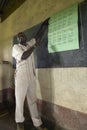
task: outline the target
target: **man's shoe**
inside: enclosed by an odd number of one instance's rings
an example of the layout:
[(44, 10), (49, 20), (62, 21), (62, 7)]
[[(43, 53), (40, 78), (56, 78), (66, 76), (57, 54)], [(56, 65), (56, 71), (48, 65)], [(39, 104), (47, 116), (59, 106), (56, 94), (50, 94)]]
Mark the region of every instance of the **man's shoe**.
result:
[(17, 123), (17, 130), (24, 130), (24, 123)]
[(42, 126), (36, 127), (36, 130), (48, 130), (45, 126), (41, 125)]

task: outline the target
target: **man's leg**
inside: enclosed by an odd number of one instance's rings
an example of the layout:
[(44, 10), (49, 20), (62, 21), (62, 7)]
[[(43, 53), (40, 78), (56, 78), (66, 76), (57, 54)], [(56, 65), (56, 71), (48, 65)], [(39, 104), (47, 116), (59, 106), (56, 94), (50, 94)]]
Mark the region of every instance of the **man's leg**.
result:
[(24, 106), (24, 102), (26, 94), (26, 91), (21, 88), (21, 85), (19, 89), (19, 87), (16, 87), (15, 92), (16, 106), (15, 117), (16, 123), (19, 123), (24, 122), (23, 110)]
[(38, 111), (36, 101), (37, 100), (36, 97), (36, 93), (33, 85), (31, 86), (32, 90), (30, 89), (28, 89), (27, 94), (27, 99), (28, 105), (30, 112), (31, 118), (35, 127), (36, 127), (36, 130), (47, 130), (46, 126), (45, 128), (44, 125), (42, 123), (41, 118)]
[(24, 120), (24, 114), (23, 116), (24, 110), (24, 102), (27, 90), (27, 88), (22, 84), (16, 84), (15, 91), (16, 107), (15, 114), (15, 120), (17, 124), (17, 130), (24, 130), (24, 124), (23, 126)]
[(28, 89), (27, 94), (27, 100), (30, 113), (31, 117), (32, 120), (35, 127), (37, 127), (41, 125), (42, 123), (39, 113), (37, 108), (36, 99), (32, 99), (33, 97), (34, 92), (33, 94), (32, 92), (32, 97), (31, 99), (31, 95)]

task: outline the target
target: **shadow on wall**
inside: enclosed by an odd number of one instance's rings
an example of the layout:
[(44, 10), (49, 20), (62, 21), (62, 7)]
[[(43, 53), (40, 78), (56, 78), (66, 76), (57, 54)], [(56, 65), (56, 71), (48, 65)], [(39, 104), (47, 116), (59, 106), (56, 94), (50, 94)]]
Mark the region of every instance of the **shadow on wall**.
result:
[[(47, 36), (48, 30), (46, 30), (43, 37), (41, 41), (41, 45), (38, 47), (36, 49), (34, 53), (35, 59), (35, 65), (37, 69), (38, 67), (37, 72), (37, 89), (38, 89), (37, 91), (42, 100), (38, 100), (38, 107), (42, 117), (44, 117), (46, 119), (52, 118), (50, 119), (55, 122), (54, 115), (53, 117), (54, 109), (51, 105), (50, 109), (48, 105), (47, 107), (47, 104), (45, 104), (44, 100), (51, 102), (53, 102), (54, 98), (53, 96), (54, 96), (53, 86), (52, 81), (52, 75), (50, 69), (46, 69), (44, 68), (42, 69), (38, 66), (41, 64), (39, 63), (44, 64), (44, 60), (46, 61), (45, 64), (46, 62), (45, 66), (47, 66), (49, 61), (48, 62), (49, 58), (46, 54), (48, 53), (47, 44), (48, 41)], [(49, 108), (51, 112), (48, 116), (47, 113), (49, 113)], [(50, 114), (50, 118), (49, 116)]]
[[(38, 107), (41, 114), (42, 118), (49, 120), (53, 122), (53, 126), (51, 123), (50, 126), (48, 122), (48, 125), (46, 121), (45, 123), (49, 128), (51, 130), (51, 129), (54, 130), (56, 125), (56, 123), (54, 115), (54, 104), (53, 106), (46, 103), (45, 101), (49, 102), (50, 103), (54, 103), (54, 92), (53, 83), (53, 79), (51, 69), (47, 68), (38, 68), (37, 71), (38, 85), (37, 85), (39, 88), (39, 90), (37, 90), (39, 95), (42, 100), (38, 100)], [(46, 62), (44, 63), (48, 63), (44, 65), (47, 66), (47, 65), (49, 62), (49, 57), (46, 57), (47, 55), (46, 56), (44, 52), (48, 53), (47, 44), (47, 37), (44, 37), (48, 34), (46, 34), (48, 32), (45, 32), (45, 33), (44, 35), (41, 43), (42, 45), (36, 49), (35, 56), (35, 60), (36, 66), (37, 68), (39, 63), (37, 62), (39, 61), (38, 58), (39, 56), (40, 62), (42, 65), (44, 62), (44, 58)]]
[[(42, 117), (44, 123), (47, 127), (49, 130), (59, 130), (57, 129), (62, 130), (64, 130), (60, 125), (59, 119), (57, 118), (59, 118), (57, 114), (56, 116), (56, 113), (58, 114), (58, 110), (54, 104), (54, 94), (55, 96), (54, 89), (55, 89), (53, 84), (54, 80), (52, 74), (52, 69), (39, 69), (38, 72), (38, 76), (40, 91), (41, 95), (40, 95), (42, 100), (38, 100), (38, 107)], [(56, 112), (54, 111), (56, 110)]]
[[(47, 101), (52, 103), (54, 100), (54, 93), (53, 84), (52, 79), (53, 81), (52, 76), (50, 69), (39, 69), (38, 72), (38, 77), (40, 89), (41, 95), (42, 100), (38, 103), (40, 103), (40, 108), (41, 116), (45, 119), (49, 120), (50, 118), (50, 121), (57, 123), (55, 122), (54, 113), (54, 106), (51, 105), (50, 107), (46, 102), (43, 101)], [(50, 126), (54, 128), (53, 129), (55, 128), (55, 124), (52, 126)], [(49, 113), (50, 111), (50, 115)]]
[[(41, 46), (36, 49), (35, 52), (35, 60), (36, 68), (38, 68), (37, 71), (38, 86), (37, 84), (39, 90), (37, 90), (37, 91), (39, 95), (42, 100), (39, 100), (38, 98), (38, 107), (41, 114), (42, 118), (46, 119), (44, 122), (45, 122), (45, 123), (50, 130), (52, 130), (56, 129), (55, 126), (56, 128), (56, 123), (54, 111), (54, 105), (49, 105), (50, 103), (54, 103), (54, 89), (56, 89), (52, 87), (54, 86), (53, 84), (54, 80), (52, 74), (52, 69), (53, 68), (49, 69), (49, 65), (51, 67), (50, 63), (50, 59), (48, 49), (48, 38), (47, 36), (48, 32), (48, 28), (47, 28), (41, 41)], [(50, 120), (53, 123), (49, 123), (49, 121)], [(60, 64), (60, 60), (59, 58), (59, 63), (57, 64)], [(61, 129), (59, 126), (57, 129)], [(48, 102), (45, 102), (46, 101)], [(46, 121), (47, 120), (48, 120), (48, 121)]]

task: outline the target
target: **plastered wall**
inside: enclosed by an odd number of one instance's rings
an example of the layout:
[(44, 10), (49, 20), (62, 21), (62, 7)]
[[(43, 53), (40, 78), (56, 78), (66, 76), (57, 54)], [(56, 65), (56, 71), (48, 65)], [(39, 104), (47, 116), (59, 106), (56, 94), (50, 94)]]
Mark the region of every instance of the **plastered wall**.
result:
[[(37, 82), (37, 94), (39, 99), (42, 99), (48, 101), (57, 105), (63, 106), (63, 107), (72, 109), (80, 112), (87, 113), (87, 68), (54, 68), (52, 69), (37, 69), (37, 78), (38, 80), (36, 80)], [(37, 81), (39, 80), (39, 82)]]
[(1, 43), (0, 48), (0, 91), (7, 88), (14, 88), (13, 81), (13, 73), (14, 71), (12, 65), (12, 55), (11, 57), (12, 49), (12, 42), (11, 44), (12, 40), (13, 39), (7, 39), (5, 42), (5, 40)]

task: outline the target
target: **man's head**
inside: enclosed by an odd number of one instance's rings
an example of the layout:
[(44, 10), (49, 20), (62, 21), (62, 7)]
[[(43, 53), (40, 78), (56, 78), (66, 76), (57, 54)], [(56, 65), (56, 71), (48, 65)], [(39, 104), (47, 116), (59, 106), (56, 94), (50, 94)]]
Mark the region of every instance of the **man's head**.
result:
[(27, 38), (23, 32), (19, 32), (17, 35), (17, 39), (20, 44), (25, 45), (26, 45)]

